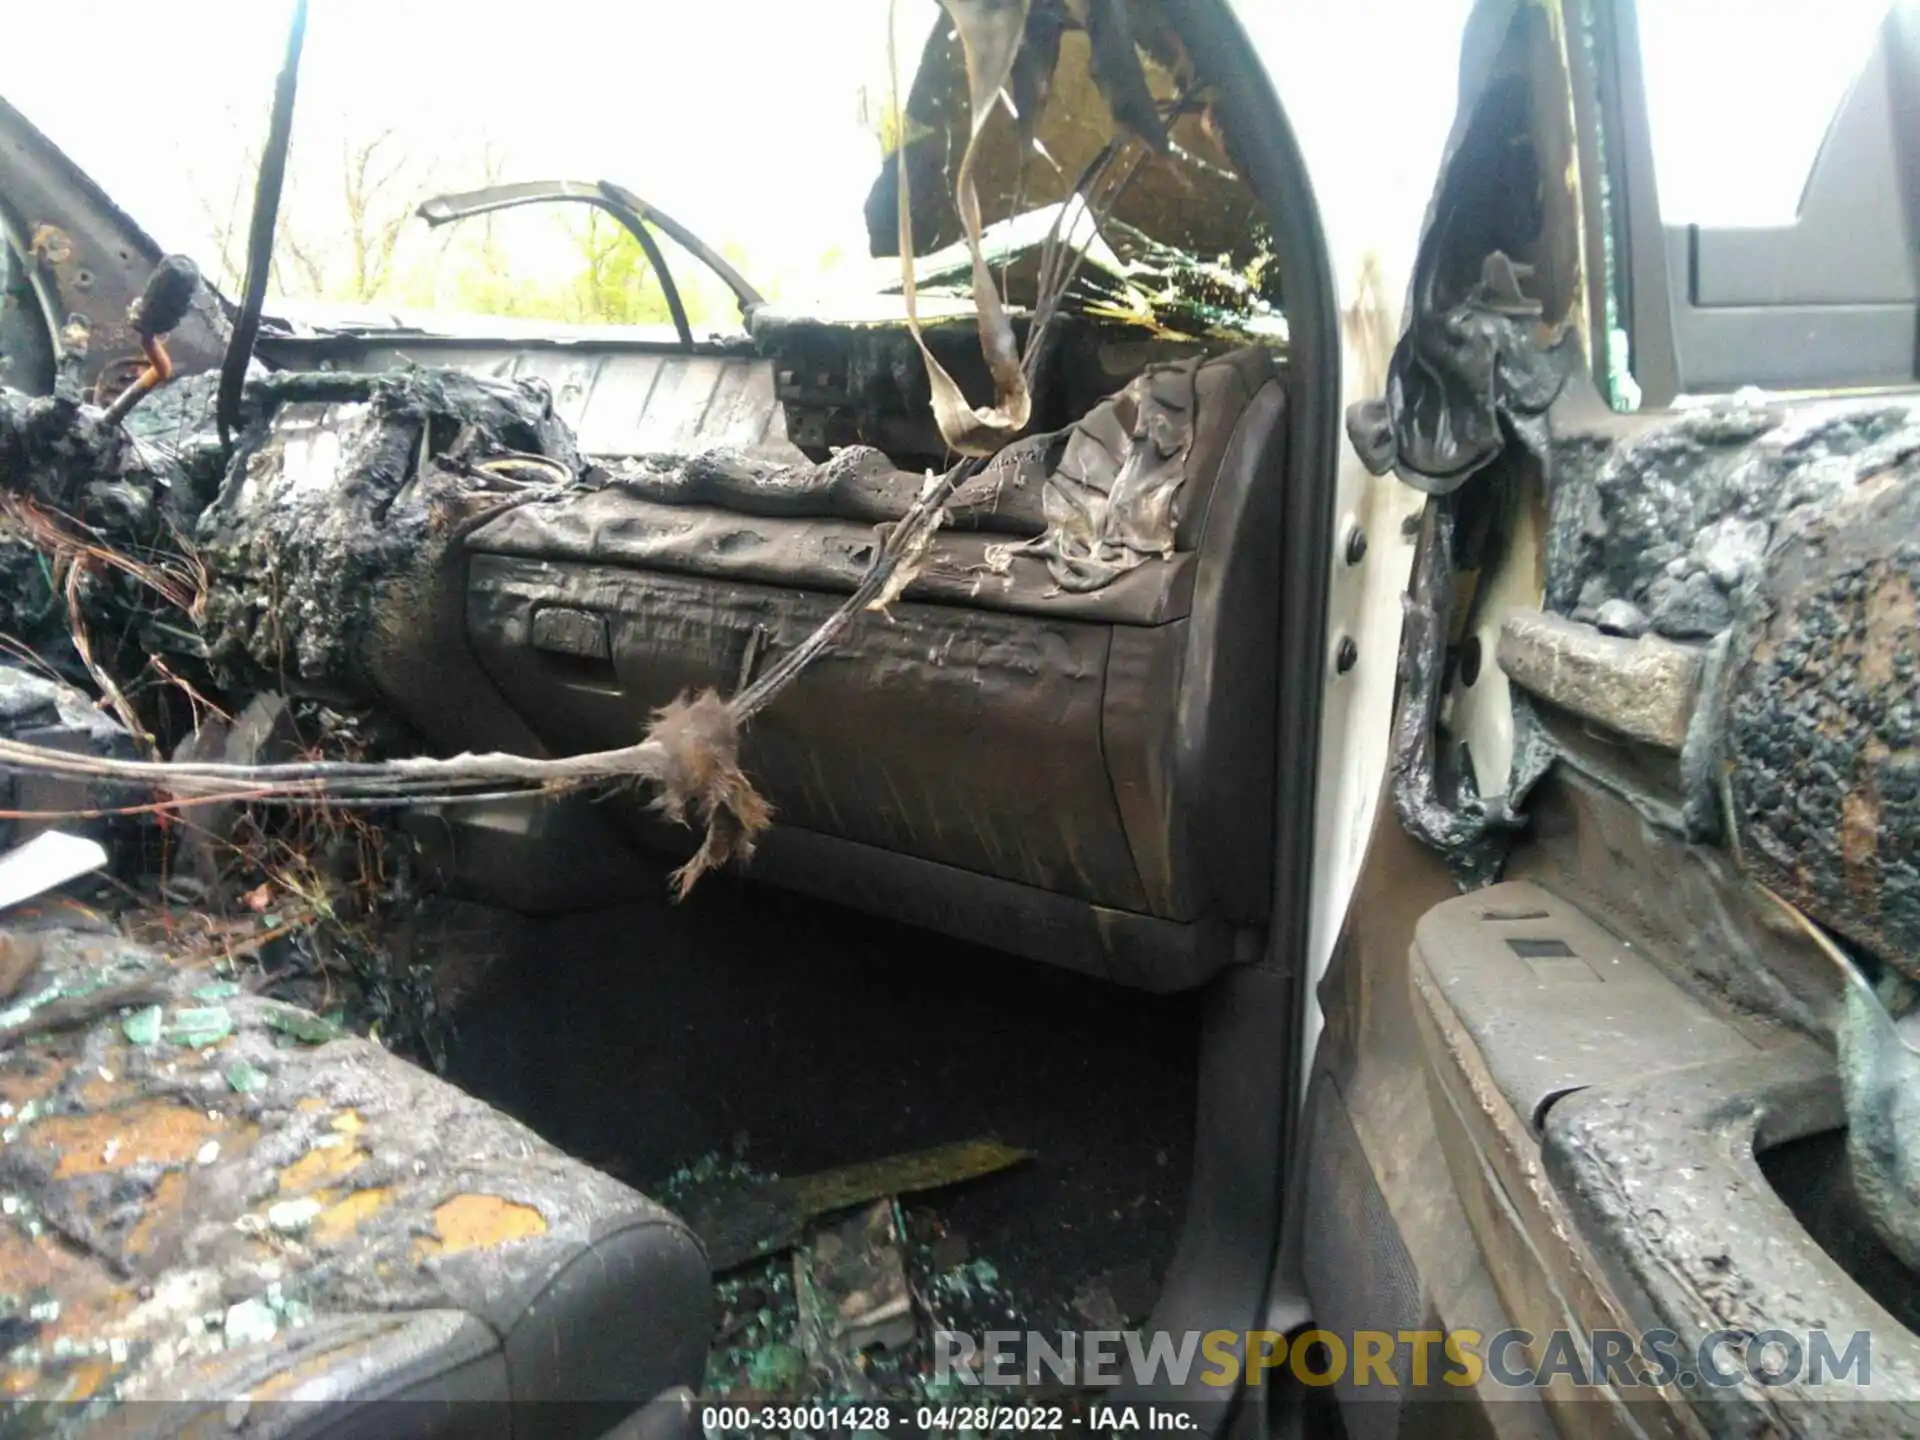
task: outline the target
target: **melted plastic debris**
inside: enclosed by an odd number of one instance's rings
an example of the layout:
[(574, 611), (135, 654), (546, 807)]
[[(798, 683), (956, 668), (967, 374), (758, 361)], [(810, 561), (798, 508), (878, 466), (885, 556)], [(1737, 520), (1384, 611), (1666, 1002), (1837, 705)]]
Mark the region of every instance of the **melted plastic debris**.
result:
[(1777, 525), (1798, 508), (1828, 506), (1867, 478), (1890, 469), (1920, 448), (1920, 406), (1858, 401), (1821, 405), (1790, 415), (1757, 393), (1737, 395), (1622, 441), (1578, 435), (1555, 442), (1549, 508), (1547, 608), (1593, 623), (1609, 601), (1623, 600), (1645, 615), (1652, 631), (1676, 640), (1709, 637), (1730, 626), (1742, 588), (1757, 575)]
[(387, 608), (426, 580), (449, 541), (473, 516), (554, 488), (516, 485), (488, 474), (482, 462), (504, 451), (543, 456), (571, 477), (580, 462), (571, 434), (553, 413), (551, 395), (536, 382), (497, 381), (446, 370), (408, 370), (376, 375), (281, 374), (250, 386), (248, 402), (267, 415), (243, 440), (218, 499), (200, 517), (195, 539), (210, 574), (203, 631), (214, 667), (232, 689), (279, 689), (292, 680), (373, 702), (381, 697), (366, 673), (368, 646), (381, 635)]
[(1065, 591), (1082, 592), (1101, 588), (1150, 558), (1173, 555), (1179, 497), (1196, 424), (1195, 364), (1150, 369), (1071, 428), (1060, 463), (1047, 478), (1044, 496), (1049, 529), (1042, 543), (1054, 581)]
[(912, 1343), (918, 1332), (904, 1261), (904, 1234), (897, 1201), (884, 1200), (824, 1227), (794, 1252), (792, 1264), (798, 1312), (797, 1336), (809, 1369), (822, 1376), (835, 1393), (868, 1396), (874, 1393), (866, 1375), (870, 1352), (893, 1353)]

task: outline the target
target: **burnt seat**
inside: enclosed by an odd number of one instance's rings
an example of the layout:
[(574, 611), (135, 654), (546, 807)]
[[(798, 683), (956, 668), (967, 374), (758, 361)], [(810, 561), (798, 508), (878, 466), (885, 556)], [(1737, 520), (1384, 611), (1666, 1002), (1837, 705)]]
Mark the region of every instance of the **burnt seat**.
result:
[(145, 979), (161, 998), (152, 1010), (108, 1012), (92, 1025), (0, 1048), (0, 1395), (13, 1402), (45, 1402), (99, 1436), (601, 1436), (634, 1413), (671, 1413), (666, 1393), (699, 1383), (713, 1318), (706, 1256), (685, 1222), (644, 1196), (556, 1150), (519, 1123), (364, 1039), (342, 1036), (313, 1014), (248, 994), (125, 937), (75, 908), (25, 917), (17, 910), (0, 933), (8, 947), (34, 946), (39, 964), (15, 1006), (31, 1007)]
[[(756, 877), (1000, 948), (1157, 991), (1192, 986), (1256, 943), (1265, 921), (1270, 870), (1278, 533), (1285, 402), (1280, 366), (1268, 351), (1251, 349), (1148, 373), (1190, 397), (1167, 524), (1171, 546), (1101, 584), (1060, 552), (1073, 501), (1055, 481), (1081, 433), (1124, 445), (1131, 412), (1109, 401), (1069, 431), (1016, 444), (963, 490), (928, 562), (888, 614), (870, 614), (755, 722), (746, 740), (745, 767), (779, 812), (751, 871)], [(509, 511), (468, 537), (468, 640), (496, 686), (546, 745), (561, 753), (630, 744), (653, 708), (694, 687), (731, 689), (830, 615), (870, 564), (880, 527), (903, 512), (925, 477), (895, 471), (874, 451), (849, 449), (822, 464), (779, 465), (738, 454), (661, 457), (621, 468), (603, 488)], [(636, 806), (629, 822), (655, 845), (690, 849), (688, 834), (649, 822)]]

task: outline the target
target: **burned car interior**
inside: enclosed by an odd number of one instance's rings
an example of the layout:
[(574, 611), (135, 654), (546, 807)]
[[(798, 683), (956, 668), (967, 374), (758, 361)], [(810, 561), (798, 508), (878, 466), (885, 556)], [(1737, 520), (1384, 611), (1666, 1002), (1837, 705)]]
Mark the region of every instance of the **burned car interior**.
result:
[[(1232, 1436), (1920, 1434), (1920, 930), (1914, 723), (1920, 711), (1920, 16), (1886, 6), (1833, 88), (1791, 220), (1724, 221), (1671, 180), (1675, 108), (1652, 102), (1658, 0), (1474, 0), (1425, 69), (1444, 102), (1429, 195), (1394, 197), (1353, 159), (1385, 140), (1275, 86), (1274, 21), (1210, 0), (929, 0), (887, 37), (890, 90), (858, 219), (877, 284), (827, 300), (784, 289), (650, 182), (518, 174), (427, 194), (406, 218), (444, 242), (507, 212), (609, 221), (660, 297), (659, 327), (293, 303), (273, 276), (309, 8), (297, 0), (229, 285), (158, 245), (25, 114), (0, 101), (0, 873), (0, 1397), (28, 1434), (287, 1434), (714, 1435), (836, 1429), (768, 1420), (774, 1401), (918, 1405), (944, 1434), (996, 1429), (938, 1410), (997, 1382), (940, 1358), (955, 1333), (1227, 1335), (1234, 1379), (1016, 1377), (1002, 1393), (1094, 1427), (1102, 1398), (1188, 1406), (1175, 1428)], [(1695, 1356), (1723, 1338), (1873, 1336), (1857, 1407), (1751, 1353), (1733, 1379), (1548, 1365), (1558, 1344), (1661, 1333)], [(1418, 1339), (1524, 1333), (1528, 1381), (1428, 1367)], [(1378, 1335), (1406, 1384), (1369, 1382), (1358, 1337)]]
[[(286, 319), (252, 293), (165, 292), (183, 271), (19, 113), (8, 107), (6, 364), (0, 436), (17, 581), (10, 612), (12, 743), (82, 756), (13, 782), (19, 839), (63, 813), (112, 849), (130, 946), (45, 900), (15, 916), (37, 954), (8, 1085), (8, 1386), (60, 1422), (139, 1397), (435, 1401), (570, 1402), (530, 1433), (601, 1434), (636, 1406), (685, 1434), (687, 1394), (925, 1397), (932, 1316), (1140, 1323), (1168, 1289), (1192, 1158), (1200, 990), (1265, 950), (1274, 864), (1281, 581), (1289, 490), (1288, 329), (1273, 241), (1179, 25), (1153, 5), (1022, 5), (1007, 106), (970, 129), (969, 54), (1009, 38), (966, 9), (933, 21), (903, 106), (909, 142), (879, 164), (865, 215), (873, 254), (913, 267), (849, 313), (777, 307), (699, 236), (616, 182), (532, 181), (430, 198), (418, 223), (455, 228), (501, 209), (588, 204), (639, 239), (670, 302), (672, 337)], [(691, 255), (737, 298), (742, 335), (696, 335), (674, 284)], [(874, 1329), (819, 1318), (854, 1274)], [(158, 767), (183, 819), (157, 828), (138, 813)], [(1215, 1258), (1251, 1302), (1259, 1271), (1225, 1247)], [(803, 1232), (781, 1206), (818, 1191)], [(911, 1283), (919, 1322), (887, 1307)]]
[[(1913, 633), (1904, 620), (1912, 529), (1896, 515), (1912, 490), (1917, 447), (1913, 174), (1920, 75), (1911, 8), (1896, 6), (1872, 32), (1827, 127), (1791, 226), (1663, 225), (1633, 28), (1640, 6), (1595, 7), (1584, 47), (1557, 47), (1545, 14), (1523, 10), (1483, 54), (1481, 103), (1459, 123), (1414, 275), (1414, 304), (1381, 395), (1347, 412), (1355, 452), (1427, 494), (1408, 590), (1390, 760), (1391, 815), (1376, 833), (1379, 861), (1355, 898), (1354, 933), (1322, 983), (1323, 1035), (1308, 1110), (1315, 1144), (1294, 1263), (1319, 1325), (1517, 1325), (1535, 1334), (1674, 1333), (1870, 1333), (1889, 1383), (1861, 1410), (1826, 1405), (1805, 1372), (1748, 1370), (1717, 1393), (1702, 1370), (1645, 1377), (1561, 1373), (1533, 1391), (1558, 1433), (1912, 1433), (1910, 1211), (1911, 1133), (1897, 1116), (1912, 1057), (1906, 948), (1893, 936), (1912, 822), (1904, 816)], [(1586, 107), (1609, 188), (1548, 183)], [(1413, 1396), (1383, 1410), (1336, 1381), (1349, 1422), (1419, 1434)], [(1410, 1087), (1426, 1092), (1432, 1135), (1392, 1128)], [(1477, 1273), (1429, 1263), (1465, 1240), (1486, 1263)]]
[[(1121, 192), (1100, 233), (1124, 233), (1139, 260), (1090, 256), (1058, 299), (1057, 329), (1032, 386), (1031, 431), (954, 491), (943, 528), (894, 604), (865, 617), (750, 729), (741, 761), (783, 817), (757, 849), (755, 877), (1144, 989), (1186, 989), (1260, 944), (1271, 864), (1269, 788), (1278, 498), (1285, 481), (1284, 325), (1242, 272), (1260, 274), (1249, 197), (1195, 113), (1163, 129), (1171, 178)], [(464, 645), (474, 662), (456, 744), (524, 729), (551, 754), (616, 749), (678, 694), (741, 688), (823, 622), (872, 566), (875, 530), (902, 522), (946, 445), (930, 418), (927, 373), (894, 299), (879, 296), (875, 315), (836, 323), (740, 298), (750, 342), (660, 354), (517, 353), (502, 377), (543, 386), (593, 482), (509, 508), (465, 533)], [(1076, 224), (1068, 205), (1007, 168), (1020, 128), (997, 111), (977, 170), (989, 242), (1008, 231), (1002, 266), (1017, 339), (1033, 326), (1048, 222)], [(907, 147), (916, 243), (932, 251), (958, 233), (949, 175), (964, 142), (959, 43), (936, 27), (905, 112), (943, 125)], [(1054, 35), (1055, 102), (1039, 122), (1063, 184), (1098, 157), (1081, 116), (1099, 102), (1087, 34)], [(379, 373), (395, 363), (461, 364), (461, 354), (365, 335), (268, 338), (259, 353), (285, 370)], [(991, 392), (969, 302), (949, 298), (947, 319), (925, 321), (927, 343), (973, 398)], [(230, 489), (213, 507), (285, 503), (258, 467), (302, 431), (342, 435), (345, 411), (280, 409), (241, 496)], [(441, 675), (405, 718), (430, 735), (447, 725)], [(1195, 212), (1220, 230), (1152, 239), (1139, 226)], [(630, 817), (639, 843), (685, 851), (684, 829)], [(921, 265), (920, 307), (939, 300), (940, 254)], [(1147, 58), (1150, 70), (1174, 111), (1179, 72)], [(426, 614), (382, 617), (395, 632), (436, 633)], [(898, 244), (869, 206), (876, 254)], [(1062, 24), (1043, 6), (1029, 19), (1035, 35)], [(1158, 34), (1139, 54), (1174, 53), (1178, 41)], [(433, 663), (422, 648), (388, 670)], [(889, 161), (875, 195), (899, 183)]]

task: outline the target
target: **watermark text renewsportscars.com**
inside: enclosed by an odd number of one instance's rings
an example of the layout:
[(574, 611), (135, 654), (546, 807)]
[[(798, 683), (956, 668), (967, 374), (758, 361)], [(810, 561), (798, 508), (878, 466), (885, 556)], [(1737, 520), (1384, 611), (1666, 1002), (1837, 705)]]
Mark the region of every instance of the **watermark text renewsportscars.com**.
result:
[(933, 1338), (935, 1379), (970, 1386), (1186, 1386), (1191, 1380), (1223, 1390), (1272, 1382), (1284, 1376), (1315, 1387), (1347, 1380), (1356, 1388), (1494, 1385), (1509, 1388), (1537, 1388), (1558, 1381), (1623, 1389), (1666, 1386), (1728, 1388), (1743, 1385), (1865, 1387), (1871, 1383), (1872, 1348), (1870, 1332), (1717, 1331), (1690, 1345), (1670, 1330), (1554, 1332), (1431, 1330), (1310, 1330), (1291, 1337), (1277, 1332), (993, 1331), (974, 1333), (935, 1331)]

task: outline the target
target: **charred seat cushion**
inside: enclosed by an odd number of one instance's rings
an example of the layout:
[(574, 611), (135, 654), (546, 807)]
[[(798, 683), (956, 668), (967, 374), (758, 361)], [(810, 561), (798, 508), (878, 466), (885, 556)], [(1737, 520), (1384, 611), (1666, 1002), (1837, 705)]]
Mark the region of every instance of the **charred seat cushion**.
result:
[(95, 1403), (103, 1433), (170, 1436), (221, 1415), (220, 1434), (368, 1434), (366, 1405), (408, 1399), (380, 1434), (600, 1434), (649, 1398), (699, 1378), (710, 1327), (708, 1267), (698, 1241), (679, 1218), (624, 1185), (560, 1153), (520, 1124), (364, 1039), (339, 1036), (312, 1014), (248, 995), (104, 928), (44, 921), (11, 925), (5, 943), (38, 947), (41, 963), (6, 1019), (16, 1023), (43, 1004), (147, 976), (160, 984), (159, 1006), (110, 1012), (87, 1028), (0, 1048), (0, 1096), (6, 1107), (0, 1159), (0, 1384), (8, 1398)]

